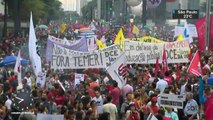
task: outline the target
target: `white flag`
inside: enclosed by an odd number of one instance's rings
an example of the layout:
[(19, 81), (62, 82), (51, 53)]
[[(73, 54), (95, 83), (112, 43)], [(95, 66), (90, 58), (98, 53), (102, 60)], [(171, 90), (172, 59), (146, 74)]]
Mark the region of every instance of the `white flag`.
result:
[(126, 84), (126, 77), (127, 71), (126, 62), (126, 58), (125, 54), (122, 54), (121, 56), (117, 58), (115, 62), (110, 65), (107, 69), (107, 70), (109, 74), (112, 78), (114, 80), (118, 83), (118, 87), (121, 88)]
[(14, 73), (17, 75), (18, 81), (19, 86), (21, 83), (22, 85), (21, 74), (21, 62), (20, 51), (19, 49), (18, 55), (16, 59), (16, 65), (15, 63)]
[(41, 62), (40, 53), (37, 43), (37, 41), (34, 28), (32, 16), (32, 12), (31, 14), (30, 19), (30, 23), (29, 38), (29, 54), (31, 62), (35, 75), (38, 76), (38, 73), (41, 72), (42, 72)]

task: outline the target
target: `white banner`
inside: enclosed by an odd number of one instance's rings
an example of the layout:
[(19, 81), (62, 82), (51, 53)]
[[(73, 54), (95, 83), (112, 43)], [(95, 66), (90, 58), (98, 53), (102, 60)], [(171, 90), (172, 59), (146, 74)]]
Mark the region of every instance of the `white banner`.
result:
[(158, 56), (160, 64), (162, 61), (163, 48), (165, 47), (165, 48), (167, 55), (167, 62), (170, 63), (187, 63), (188, 61), (189, 44), (188, 40), (174, 42), (160, 43), (159, 44), (142, 42), (136, 41), (125, 40), (123, 43), (123, 48), (125, 52), (127, 60), (127, 64), (134, 64), (132, 63), (141, 64), (154, 64), (156, 63), (156, 59)]
[(121, 88), (126, 84), (126, 75), (127, 71), (126, 62), (126, 58), (125, 54), (122, 54), (121, 56), (117, 58), (115, 62), (110, 65), (112, 66), (109, 66), (107, 70), (112, 79), (114, 80), (118, 83), (118, 87)]
[(113, 45), (105, 49), (99, 51), (91, 52), (93, 53), (75, 51), (59, 46), (55, 44), (54, 43), (53, 50), (51, 68), (54, 69), (75, 69), (94, 68), (105, 68), (111, 64), (113, 62), (114, 62), (117, 57), (120, 56), (121, 52), (119, 48), (119, 45)]
[(185, 100), (185, 96), (181, 95), (169, 94), (162, 94), (160, 97), (160, 106), (174, 108), (183, 109), (183, 103)]
[(57, 115), (43, 114), (38, 114), (36, 119), (39, 120), (64, 120), (64, 115)]
[(81, 81), (84, 81), (84, 74), (81, 74), (75, 73), (75, 80), (74, 84), (76, 88), (76, 85), (80, 84)]
[[(198, 35), (197, 30), (195, 25), (192, 25), (188, 24), (189, 31), (189, 35), (192, 37), (198, 37)], [(175, 31), (174, 36), (174, 37), (178, 37), (177, 36), (184, 33), (184, 27), (180, 26), (175, 26), (174, 33)]]

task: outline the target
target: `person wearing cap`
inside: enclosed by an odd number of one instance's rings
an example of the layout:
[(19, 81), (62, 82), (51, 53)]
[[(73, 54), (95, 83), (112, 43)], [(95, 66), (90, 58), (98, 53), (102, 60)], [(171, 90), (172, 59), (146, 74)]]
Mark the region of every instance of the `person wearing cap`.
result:
[(134, 102), (130, 102), (129, 106), (128, 107), (129, 109), (127, 111), (125, 117), (126, 115), (126, 120), (140, 120), (140, 115), (138, 111), (136, 110), (135, 103)]
[[(156, 96), (152, 96), (151, 99), (151, 105), (149, 102), (146, 106), (146, 110), (145, 108), (144, 112), (147, 116), (151, 113), (156, 116), (158, 115), (159, 106), (157, 104), (157, 97)], [(146, 117), (146, 116), (145, 115), (145, 117)]]

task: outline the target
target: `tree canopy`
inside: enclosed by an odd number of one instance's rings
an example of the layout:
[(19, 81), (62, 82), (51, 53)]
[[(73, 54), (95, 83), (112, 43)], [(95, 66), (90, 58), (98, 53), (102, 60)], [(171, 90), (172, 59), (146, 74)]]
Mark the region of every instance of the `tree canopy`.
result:
[[(18, 0), (17, 5), (19, 9), (20, 12), (19, 13), (21, 21), (29, 21), (30, 13), (32, 11), (34, 19), (36, 20), (43, 19), (47, 22), (49, 22), (49, 20), (52, 20), (60, 18), (63, 14), (63, 9), (61, 7), (62, 3), (58, 0)], [(15, 4), (14, 3), (15, 0), (8, 0), (9, 15), (12, 19), (15, 15), (13, 11), (14, 11)]]

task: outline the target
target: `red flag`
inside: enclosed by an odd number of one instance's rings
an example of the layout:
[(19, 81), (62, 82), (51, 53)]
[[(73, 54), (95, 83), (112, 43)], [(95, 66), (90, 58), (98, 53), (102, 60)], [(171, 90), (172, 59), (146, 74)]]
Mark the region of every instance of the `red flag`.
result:
[(193, 58), (187, 71), (189, 73), (193, 75), (198, 76), (202, 75), (201, 68), (200, 60), (200, 56), (197, 50), (196, 53), (195, 53)]
[(155, 71), (154, 70), (155, 76), (156, 78), (157, 76), (157, 74), (159, 70), (159, 58), (157, 56), (156, 60)]
[(162, 62), (162, 73), (164, 77), (165, 72), (168, 71), (168, 65), (167, 60), (165, 47), (163, 51)]
[[(204, 17), (202, 18), (197, 21), (196, 22), (195, 24), (197, 29), (198, 37), (199, 50), (202, 52), (204, 52), (205, 48), (205, 27), (206, 17)], [(209, 48), (211, 50), (213, 50), (213, 29), (212, 31), (213, 27), (213, 20), (211, 20), (210, 27), (210, 33)], [(213, 16), (211, 16), (211, 19), (213, 19)]]

